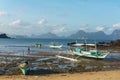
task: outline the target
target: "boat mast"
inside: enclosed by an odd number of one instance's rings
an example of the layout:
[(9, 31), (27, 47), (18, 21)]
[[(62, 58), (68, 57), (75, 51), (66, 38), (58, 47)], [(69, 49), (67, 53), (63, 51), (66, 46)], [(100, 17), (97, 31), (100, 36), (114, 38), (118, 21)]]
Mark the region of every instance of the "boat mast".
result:
[(97, 51), (97, 43), (95, 41), (95, 48)]
[(81, 38), (84, 39), (85, 48), (87, 51), (87, 38), (88, 37), (84, 36)]

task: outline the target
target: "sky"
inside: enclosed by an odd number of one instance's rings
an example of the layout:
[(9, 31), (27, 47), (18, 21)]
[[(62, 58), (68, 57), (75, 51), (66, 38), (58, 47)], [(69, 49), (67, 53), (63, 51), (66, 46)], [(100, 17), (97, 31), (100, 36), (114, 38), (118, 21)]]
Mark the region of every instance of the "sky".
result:
[(113, 30), (118, 29), (120, 29), (120, 0), (0, 0), (0, 32), (2, 33), (6, 33), (12, 35), (29, 35), (27, 36), (35, 35), (39, 35), (44, 34), (50, 32), (60, 36), (67, 36), (76, 32), (79, 30), (83, 30), (87, 32), (90, 32), (103, 31), (107, 34), (111, 34)]

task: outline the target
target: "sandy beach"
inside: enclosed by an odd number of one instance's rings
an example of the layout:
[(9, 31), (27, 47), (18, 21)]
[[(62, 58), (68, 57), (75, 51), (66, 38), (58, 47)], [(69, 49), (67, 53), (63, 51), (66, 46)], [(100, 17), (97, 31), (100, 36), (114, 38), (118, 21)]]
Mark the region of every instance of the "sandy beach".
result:
[(111, 71), (106, 71), (92, 72), (84, 72), (71, 74), (67, 73), (61, 74), (57, 74), (43, 75), (30, 76), (18, 75), (13, 75), (9, 76), (5, 75), (0, 76), (0, 80), (120, 80), (120, 76), (119, 73), (120, 75), (120, 70), (113, 70)]

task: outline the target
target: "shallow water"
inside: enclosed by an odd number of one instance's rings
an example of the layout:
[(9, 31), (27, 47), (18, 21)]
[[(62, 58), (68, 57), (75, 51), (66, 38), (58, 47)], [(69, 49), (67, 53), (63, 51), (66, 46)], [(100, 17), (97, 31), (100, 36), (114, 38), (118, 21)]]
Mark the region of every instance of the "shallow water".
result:
[[(69, 50), (69, 47), (67, 45), (68, 42), (72, 42), (77, 41), (74, 39), (68, 39), (64, 40), (60, 39), (0, 39), (0, 54), (17, 55), (27, 55), (28, 53), (28, 46), (33, 46), (31, 47), (30, 48), (30, 53), (33, 54), (39, 54), (44, 53), (44, 54), (48, 53), (65, 54), (70, 54), (68, 50)], [(34, 61), (31, 61), (30, 64), (31, 69), (35, 70), (38, 69), (57, 69), (65, 71), (67, 71), (72, 68), (76, 68), (77, 65), (79, 65), (79, 62), (78, 64), (73, 62), (61, 59), (59, 59), (54, 56), (47, 56), (45, 57), (38, 58)], [(105, 59), (101, 61), (102, 63), (102, 61), (107, 62), (119, 62), (120, 60), (120, 53), (118, 52), (111, 52)], [(64, 45), (63, 46), (61, 49), (52, 49), (48, 47), (49, 43), (54, 41), (57, 42), (58, 42)], [(119, 69), (120, 67), (118, 66), (103, 66), (105, 70), (106, 69)], [(88, 66), (84, 66), (84, 69), (88, 69), (86, 70), (92, 69), (97, 66), (86, 65)], [(37, 48), (33, 47), (37, 43), (41, 43), (42, 45), (42, 47), (41, 48)], [(9, 59), (7, 63), (8, 63), (12, 62), (13, 58), (7, 58)], [(77, 40), (79, 42), (81, 42), (81, 40)], [(18, 64), (13, 65), (16, 66), (18, 66)], [(14, 60), (18, 60), (21, 58), (16, 59)], [(5, 61), (2, 62), (6, 63)], [(95, 41), (90, 41), (93, 42)]]
[[(60, 44), (63, 44), (63, 49), (68, 48), (67, 43), (74, 42), (77, 40), (77, 42), (83, 42), (81, 43), (85, 42), (81, 39), (41, 39), (37, 38), (35, 39), (29, 38), (25, 38), (27, 39), (0, 39), (0, 51), (18, 51), (22, 50), (26, 51), (29, 45), (30, 46), (35, 46), (35, 44), (42, 44), (42, 48), (43, 46), (45, 50), (46, 46), (47, 48), (49, 44), (50, 45), (51, 42), (56, 42)], [(110, 40), (98, 40), (100, 41), (94, 40), (88, 40), (88, 43), (93, 43), (101, 41), (107, 42), (108, 41), (112, 41)], [(35, 48), (34, 48), (30, 48), (34, 50), (35, 49), (36, 50), (40, 50)]]

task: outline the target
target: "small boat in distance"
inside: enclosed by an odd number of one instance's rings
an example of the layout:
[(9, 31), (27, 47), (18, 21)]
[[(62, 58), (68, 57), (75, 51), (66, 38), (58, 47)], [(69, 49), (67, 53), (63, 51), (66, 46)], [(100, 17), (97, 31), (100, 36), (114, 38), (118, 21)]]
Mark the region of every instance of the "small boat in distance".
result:
[(48, 46), (51, 48), (56, 49), (62, 48), (63, 45), (61, 44), (56, 43), (52, 43)]

